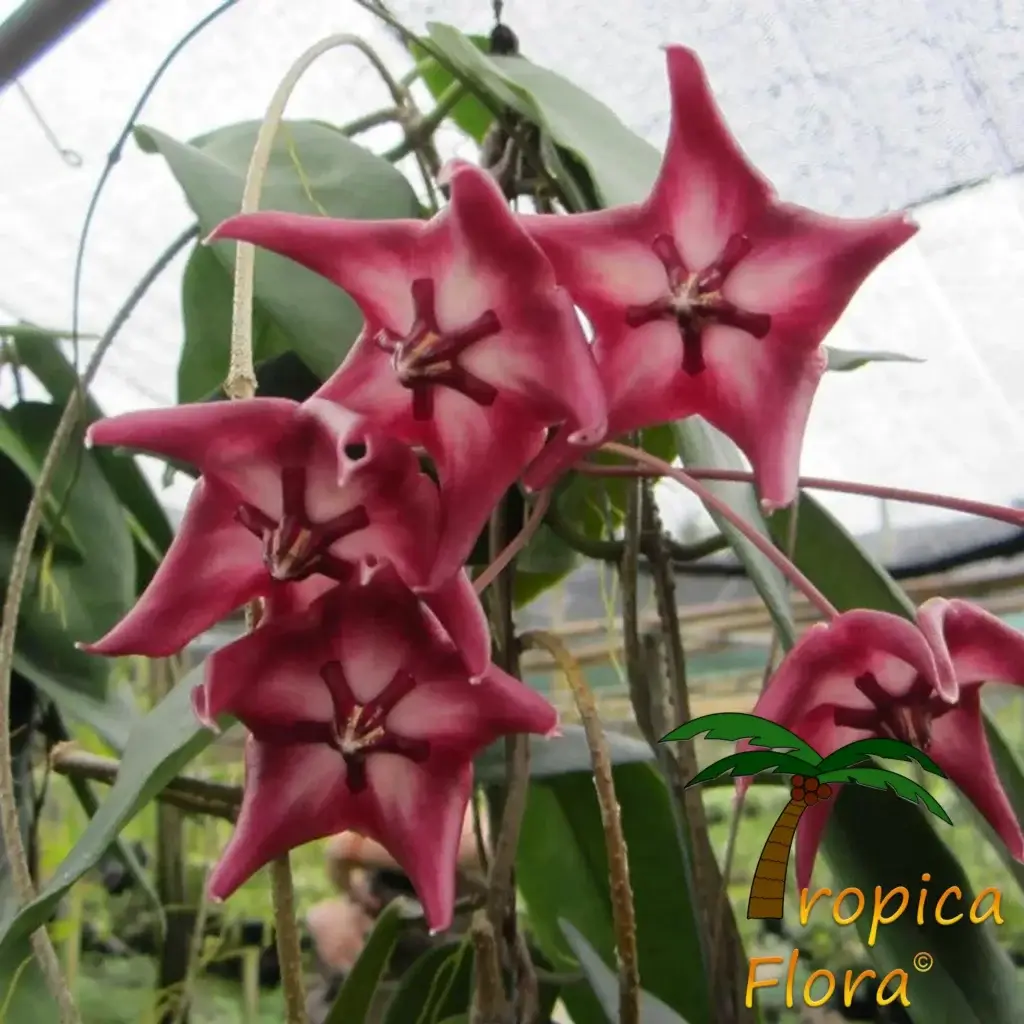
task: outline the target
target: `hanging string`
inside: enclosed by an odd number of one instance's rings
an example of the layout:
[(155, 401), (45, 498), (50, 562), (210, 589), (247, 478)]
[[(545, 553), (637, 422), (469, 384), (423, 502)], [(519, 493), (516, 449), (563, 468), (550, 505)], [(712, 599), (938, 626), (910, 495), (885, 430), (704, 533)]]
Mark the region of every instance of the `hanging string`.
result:
[(13, 84), (21, 96), (31, 114), (52, 147), (67, 165), (74, 168), (81, 167), (83, 162), (82, 156), (74, 149), (64, 147), (56, 134), (49, 124), (20, 80), (16, 79)]

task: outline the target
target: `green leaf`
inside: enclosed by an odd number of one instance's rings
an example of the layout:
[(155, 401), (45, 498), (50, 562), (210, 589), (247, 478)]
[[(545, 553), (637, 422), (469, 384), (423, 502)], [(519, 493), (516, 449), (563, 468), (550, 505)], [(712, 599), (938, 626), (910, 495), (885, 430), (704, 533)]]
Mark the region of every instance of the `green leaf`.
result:
[[(95, 448), (91, 453), (129, 516), (129, 522), (133, 532), (142, 539), (144, 548), (155, 552), (146, 565), (141, 565), (137, 590), (141, 590), (151, 577), (161, 554), (168, 549), (174, 534), (166, 514), (147, 480), (133, 459), (128, 459), (107, 448)], [(73, 366), (46, 331), (21, 338), (15, 348), (19, 363), (30, 371), (49, 393), (57, 406), (65, 405), (76, 387), (78, 378)], [(85, 421), (91, 423), (103, 418), (103, 411), (91, 395), (86, 394)]]
[(695, 786), (724, 775), (735, 777), (746, 777), (765, 772), (770, 774), (793, 775), (816, 775), (815, 764), (782, 752), (758, 750), (739, 752), (717, 760), (700, 771), (686, 785)]
[[(574, 772), (591, 772), (591, 755), (583, 727), (568, 723), (562, 727), (562, 735), (549, 738), (530, 736), (530, 769), (532, 779), (542, 779)], [(606, 730), (605, 734), (613, 765), (654, 762), (654, 755), (647, 743), (618, 732)], [(485, 749), (475, 760), (475, 776), (481, 785), (504, 784), (506, 777), (505, 746), (503, 739)]]
[[(0, 325), (0, 338), (9, 339), (17, 343), (25, 342), (29, 345), (47, 341), (51, 342), (67, 340), (73, 340), (74, 336), (71, 331), (59, 329), (49, 329), (30, 323), (23, 322), (15, 324)], [(98, 340), (98, 336), (94, 334), (79, 332), (78, 337), (79, 341), (87, 340), (91, 341)]]
[[(447, 117), (478, 144), (482, 143), (493, 120), (492, 112), (474, 95), (467, 94), (455, 104)], [(421, 79), (437, 102), (457, 80), (420, 45), (413, 43), (408, 48), (421, 70)], [(485, 54), (489, 51), (489, 37), (480, 35), (469, 35), (464, 37), (481, 52)]]
[(348, 973), (327, 1017), (324, 1024), (364, 1024), (374, 1003), (380, 983), (384, 977), (403, 923), (403, 900), (399, 898), (390, 902), (377, 919), (373, 929), (352, 968)]
[(846, 768), (870, 757), (877, 757), (891, 760), (908, 761), (915, 761), (927, 771), (945, 779), (945, 773), (928, 755), (909, 744), (893, 739), (881, 737), (852, 741), (826, 757), (818, 766), (818, 773)]
[[(801, 492), (799, 497), (797, 541), (794, 550), (794, 562), (840, 611), (856, 608), (872, 608), (911, 618), (915, 616), (915, 608), (901, 588), (821, 504), (805, 492)], [(780, 509), (770, 519), (770, 531), (779, 545), (788, 537), (791, 509)]]
[[(197, 244), (187, 261), (182, 282), (182, 309), (185, 337), (178, 368), (178, 403), (199, 402), (218, 392), (228, 373), (229, 353), (225, 340), (231, 337), (233, 282), (224, 264), (210, 246)], [(290, 340), (261, 305), (253, 309), (253, 358), (257, 366), (274, 357), (290, 351)]]
[(722, 712), (698, 717), (680, 725), (662, 738), (660, 742), (690, 740), (706, 732), (706, 739), (731, 742), (747, 740), (755, 747), (778, 748), (795, 753), (816, 766), (822, 757), (808, 744), (794, 733), (779, 724), (752, 714), (736, 712)]
[(912, 779), (887, 769), (876, 767), (858, 767), (854, 768), (840, 768), (818, 773), (817, 777), (821, 783), (841, 783), (876, 789), (888, 790), (908, 802), (921, 804), (934, 815), (949, 824), (953, 824), (947, 813), (929, 791)]
[[(599, 1000), (609, 1023), (616, 1024), (619, 1020), (619, 982), (617, 976), (578, 930), (569, 921), (561, 920), (559, 924), (592, 988)], [(685, 1020), (663, 1002), (644, 990), (639, 995), (639, 1024), (686, 1024)]]
[(445, 945), (425, 952), (403, 976), (385, 1014), (383, 1024), (431, 1024), (467, 1010), (470, 1006), (473, 959), (472, 948), (467, 940)]
[[(975, 895), (961, 866), (923, 815), (894, 795), (846, 785), (841, 792), (826, 829), (824, 847), (836, 877), (835, 886), (859, 888), (867, 897), (868, 907), (855, 922), (858, 933), (867, 943), (872, 919), (872, 895), (879, 886), (883, 897), (902, 885), (911, 894), (906, 911), (891, 924), (878, 926), (875, 945), (867, 947), (880, 978), (893, 969), (907, 970), (910, 1005), (906, 1011), (916, 1024), (935, 1024), (941, 1020), (963, 1024), (1017, 1024), (1024, 1016), (1015, 970), (990, 920), (980, 925), (971, 923), (966, 912)], [(947, 900), (945, 914), (964, 912), (964, 917), (954, 925), (938, 925), (933, 909), (938, 896), (955, 885), (963, 895), (962, 900)], [(916, 974), (912, 965), (916, 954), (926, 950), (933, 958), (933, 966), (926, 978)], [(918, 894), (926, 887), (929, 894), (922, 926), (917, 923)], [(895, 895), (884, 910), (888, 917), (901, 903)], [(921, 881), (923, 871), (931, 875), (927, 885)]]
[[(558, 924), (562, 918), (574, 925), (607, 963), (614, 960), (614, 942), (604, 833), (591, 774), (588, 770), (532, 782), (517, 855), (517, 878), (537, 944), (556, 971), (575, 969), (576, 956)], [(706, 1024), (710, 1017), (710, 1001), (680, 847), (667, 791), (659, 773), (648, 764), (627, 764), (613, 770), (626, 844), (636, 912), (642, 987), (696, 1024)], [(580, 982), (563, 987), (562, 998), (575, 1024), (604, 1023), (604, 1012), (589, 985)]]
[[(612, 206), (639, 201), (644, 198), (656, 177), (660, 163), (659, 153), (622, 123), (613, 111), (568, 80), (521, 57), (490, 57), (481, 53), (466, 36), (453, 27), (438, 23), (428, 23), (429, 40), (467, 79), (501, 105), (506, 106), (540, 127), (554, 142), (575, 154), (586, 169), (602, 204)], [(555, 155), (551, 169), (558, 179), (566, 173)]]
[[(203, 669), (201, 665), (183, 678), (159, 704), (141, 720), (132, 733), (123, 755), (117, 778), (95, 816), (90, 821), (76, 843), (35, 899), (24, 907), (0, 931), (0, 967), (8, 962), (27, 940), (33, 931), (46, 923), (65, 894), (75, 882), (96, 865), (113, 840), (141, 809), (214, 740), (214, 734), (197, 723), (191, 704), (191, 690), (201, 681)], [(0, 973), (0, 1001), (12, 984), (9, 975)]]
[(857, 350), (848, 350), (825, 346), (827, 357), (827, 369), (831, 371), (843, 372), (857, 369), (872, 362), (889, 362), (924, 363), (924, 359), (889, 351)]
[[(262, 209), (345, 218), (368, 219), (416, 218), (420, 213), (419, 201), (409, 183), (392, 165), (327, 126), (311, 121), (284, 121), (275, 142), (261, 200)], [(362, 318), (353, 300), (327, 280), (281, 256), (261, 250), (256, 259), (254, 293), (261, 324), (270, 321), (313, 372), (324, 380), (339, 364), (362, 327)], [(184, 144), (155, 129), (139, 127), (134, 131), (137, 142), (147, 152), (159, 152), (165, 159), (197, 217), (204, 235), (239, 210), (244, 181), (260, 122), (247, 122), (221, 128)], [(233, 275), (235, 243), (215, 243), (211, 248), (229, 275)], [(228, 351), (229, 335), (218, 339), (222, 352)], [(189, 384), (190, 394), (200, 389)]]
[[(771, 563), (738, 531), (722, 517), (709, 509), (709, 513), (729, 542), (767, 607), (784, 648), (788, 650), (795, 643), (796, 629), (793, 621), (787, 584), (780, 571)], [(692, 417), (674, 424), (679, 454), (685, 465), (734, 470), (747, 468), (736, 446), (723, 434), (699, 417)], [(761, 534), (771, 538), (753, 485), (743, 483), (704, 481), (704, 486)]]

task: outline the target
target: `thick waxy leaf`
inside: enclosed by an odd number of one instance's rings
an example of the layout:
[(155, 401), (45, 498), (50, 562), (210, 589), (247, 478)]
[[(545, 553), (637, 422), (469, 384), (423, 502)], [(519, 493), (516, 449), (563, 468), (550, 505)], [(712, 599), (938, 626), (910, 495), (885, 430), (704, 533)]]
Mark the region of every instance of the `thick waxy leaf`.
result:
[(926, 361), (920, 358), (889, 351), (857, 350), (847, 350), (825, 346), (828, 361), (827, 366), (828, 370), (841, 372), (853, 370), (874, 362), (891, 362), (920, 363)]
[(946, 773), (925, 753), (910, 745), (897, 740), (882, 737), (853, 741), (823, 759), (817, 767), (818, 773), (848, 768), (867, 758), (874, 757), (904, 761), (915, 761), (923, 768), (931, 773), (944, 778)]
[(689, 781), (688, 786), (695, 786), (724, 775), (735, 777), (743, 777), (755, 775), (759, 773), (811, 775), (815, 775), (815, 765), (798, 757), (775, 751), (744, 751), (721, 758), (703, 769)]
[[(517, 880), (526, 903), (531, 927), (540, 948), (558, 971), (574, 969), (577, 957), (560, 928), (560, 918), (570, 921), (606, 963), (614, 962), (614, 943), (604, 834), (591, 773), (587, 770), (532, 783), (517, 858)], [(709, 999), (699, 939), (691, 924), (694, 920), (667, 790), (658, 772), (647, 764), (630, 764), (614, 768), (615, 786), (621, 809), (638, 924), (639, 958), (642, 986), (694, 1024), (702, 1024), (710, 1018)], [(606, 1017), (589, 985), (578, 983), (564, 988), (561, 996), (576, 1024), (601, 1024)]]
[[(96, 448), (92, 454), (129, 516), (129, 524), (148, 556), (140, 567), (138, 590), (147, 583), (160, 557), (170, 544), (173, 532), (165, 512), (145, 477), (132, 459), (127, 459), (110, 450)], [(73, 366), (48, 332), (33, 329), (19, 338), (16, 348), (18, 362), (30, 371), (50, 394), (56, 406), (64, 406), (76, 387), (78, 378)], [(87, 424), (103, 418), (104, 413), (91, 396), (87, 394), (84, 419)]]
[(754, 746), (791, 751), (812, 764), (817, 764), (821, 759), (820, 755), (808, 744), (794, 733), (778, 724), (751, 714), (736, 712), (725, 712), (700, 716), (679, 726), (662, 738), (661, 742), (688, 740), (706, 733), (706, 739), (732, 742), (746, 739)]
[[(593, 990), (600, 1002), (609, 1023), (614, 1024), (619, 1020), (619, 984), (617, 976), (578, 930), (569, 921), (561, 920), (559, 924), (566, 939), (572, 948)], [(640, 1024), (687, 1024), (683, 1018), (660, 1000), (645, 991), (640, 991)]]
[[(448, 118), (478, 144), (482, 142), (493, 120), (492, 112), (473, 94), (467, 93), (452, 108)], [(435, 101), (439, 101), (449, 88), (456, 83), (456, 79), (418, 44), (411, 44), (409, 49), (421, 70), (421, 78), (431, 93)], [(486, 54), (489, 49), (489, 37), (478, 35), (467, 35), (466, 39), (482, 53)]]
[[(573, 772), (589, 772), (591, 768), (591, 755), (582, 726), (569, 724), (561, 726), (562, 736), (547, 738), (530, 736), (530, 769), (532, 778), (541, 779)], [(606, 730), (605, 736), (609, 746), (612, 763), (618, 765), (653, 762), (654, 757), (648, 744), (621, 733)], [(506, 776), (505, 745), (503, 740), (485, 749), (474, 762), (476, 779), (481, 785), (504, 784)]]
[[(135, 551), (122, 508), (91, 452), (82, 452), (78, 458), (68, 456), (59, 465), (53, 490), (63, 498), (72, 479), (74, 483), (63, 514), (82, 551), (75, 560), (56, 559), (48, 565), (39, 557), (23, 602), (17, 637), (15, 667), (69, 714), (92, 725), (112, 746), (122, 745), (134, 716), (130, 703), (120, 695), (106, 696), (110, 664), (75, 650), (74, 640), (91, 640), (104, 632), (128, 610), (136, 592)], [(5, 544), (0, 549), (0, 578), (7, 574), (18, 527), (62, 410), (57, 405), (23, 402), (4, 412), (4, 424), (15, 433), (25, 453), (26, 478), (9, 478), (13, 469), (8, 462), (0, 470), (5, 497), (3, 515)]]
[[(789, 649), (795, 642), (796, 635), (786, 583), (780, 571), (773, 565), (734, 527), (713, 511), (708, 511), (745, 567), (752, 582), (765, 602), (784, 649)], [(735, 445), (724, 435), (698, 416), (674, 424), (679, 454), (685, 465), (744, 471), (747, 467)], [(750, 484), (706, 481), (703, 485), (755, 529), (767, 536), (771, 536), (761, 510), (755, 490)]]
[[(878, 942), (869, 950), (880, 975), (894, 968), (909, 970), (916, 952), (927, 950), (934, 958), (935, 968), (913, 988), (909, 1013), (916, 1024), (948, 1019), (969, 1024), (1001, 1024), (1022, 1019), (1024, 1008), (1017, 1004), (1015, 971), (990, 926), (971, 925), (967, 916), (955, 926), (936, 926), (933, 912), (926, 914), (924, 930), (916, 924), (916, 914), (909, 912), (890, 925), (879, 928)], [(837, 799), (825, 833), (824, 849), (840, 886), (857, 886), (867, 894), (880, 885), (885, 892), (903, 884), (913, 893), (920, 892), (922, 873), (930, 873), (929, 892), (937, 896), (953, 885), (964, 891), (964, 910), (969, 902), (970, 887), (960, 866), (921, 811), (892, 795), (846, 785)], [(801, 494), (795, 562), (841, 611), (864, 606), (912, 617), (914, 606), (894, 581), (816, 501)], [(1003, 758), (997, 762), (1008, 793), (1024, 793), (1018, 765)], [(788, 511), (781, 511), (772, 517), (772, 531), (786, 532)], [(870, 924), (870, 914), (864, 914), (857, 925), (863, 937)]]
[[(261, 200), (261, 209), (362, 219), (385, 219), (420, 216), (420, 206), (409, 183), (393, 166), (324, 124), (308, 121), (284, 121), (276, 139)], [(289, 260), (261, 251), (256, 260), (254, 295), (261, 324), (271, 324), (317, 375), (325, 379), (338, 365), (361, 328), (362, 316), (348, 296), (324, 279)], [(157, 130), (139, 127), (134, 135), (143, 149), (163, 155), (206, 234), (226, 218), (238, 213), (245, 177), (259, 127), (258, 121), (227, 126), (184, 144)], [(224, 270), (233, 275), (235, 245), (215, 242), (212, 248)], [(226, 294), (220, 282), (199, 287), (192, 281), (189, 292), (204, 291), (206, 303)], [(229, 334), (220, 337), (221, 364), (226, 367)], [(185, 352), (194, 363), (192, 348), (201, 342), (186, 341)], [(189, 383), (189, 393), (199, 392), (204, 385)], [(191, 266), (193, 277), (203, 269)]]
[(384, 1017), (384, 1024), (432, 1024), (467, 1010), (470, 1004), (473, 960), (472, 949), (468, 942), (448, 944), (425, 952), (403, 976)]
[[(976, 896), (964, 871), (921, 812), (894, 795), (848, 785), (842, 791), (825, 833), (825, 851), (836, 876), (835, 893), (847, 886), (861, 889), (869, 903), (855, 925), (864, 942), (869, 941), (876, 888), (881, 887), (879, 902), (901, 885), (911, 894), (906, 911), (891, 923), (878, 925), (875, 944), (868, 947), (879, 977), (896, 968), (908, 972), (909, 1017), (917, 1024), (949, 1021), (958, 1024), (1014, 1024), (1024, 1018), (1014, 967), (998, 940), (998, 933), (991, 920), (979, 925), (971, 922), (967, 911)], [(949, 897), (942, 912), (948, 917), (963, 913), (962, 919), (951, 925), (936, 922), (936, 900), (951, 887), (957, 887), (963, 898)], [(932, 957), (932, 968), (925, 977), (914, 972), (914, 957), (923, 950)], [(917, 923), (917, 902), (922, 888), (928, 892), (922, 926)], [(902, 901), (897, 893), (882, 910), (886, 917), (892, 916)], [(928, 883), (922, 882), (922, 873), (931, 874)]]
[(379, 916), (356, 962), (348, 973), (324, 1024), (364, 1024), (374, 1002), (378, 987), (386, 972), (390, 958), (402, 926), (404, 900), (398, 899), (392, 901)]
[[(656, 178), (660, 157), (658, 152), (624, 125), (614, 112), (566, 79), (521, 57), (490, 57), (483, 54), (467, 37), (451, 26), (432, 22), (428, 27), (430, 41), (464, 76), (498, 103), (537, 124), (550, 139), (577, 156), (588, 172), (602, 205), (608, 206), (640, 201)], [(545, 155), (556, 178), (563, 178), (566, 170), (552, 147)]]
[[(125, 749), (118, 775), (106, 798), (73, 847), (36, 898), (0, 929), (0, 968), (10, 963), (35, 929), (46, 923), (68, 889), (95, 865), (127, 823), (203, 750), (214, 740), (214, 734), (197, 724), (191, 703), (191, 691), (201, 678), (201, 666), (181, 680), (164, 700), (137, 724)], [(4, 998), (12, 983), (11, 975), (0, 973), (0, 1001)]]

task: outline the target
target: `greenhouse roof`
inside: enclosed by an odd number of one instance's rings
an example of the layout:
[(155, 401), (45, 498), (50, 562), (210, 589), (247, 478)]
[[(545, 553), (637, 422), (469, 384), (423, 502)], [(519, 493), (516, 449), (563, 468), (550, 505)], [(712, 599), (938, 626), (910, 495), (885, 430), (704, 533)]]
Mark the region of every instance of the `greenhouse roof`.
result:
[[(927, 360), (921, 364), (884, 364), (828, 377), (813, 412), (803, 462), (805, 472), (1011, 501), (1024, 493), (1016, 468), (1024, 462), (1024, 350), (1020, 328), (1024, 316), (1024, 121), (1018, 115), (1024, 26), (1012, 3), (936, 0), (920, 4), (807, 4), (799, 0), (648, 0), (598, 7), (575, 0), (506, 0), (505, 15), (531, 59), (559, 70), (611, 106), (627, 124), (657, 145), (666, 135), (667, 98), (661, 44), (678, 40), (699, 50), (726, 115), (750, 155), (776, 183), (783, 197), (835, 214), (864, 215), (914, 205), (922, 233), (873, 275), (829, 340), (844, 348), (897, 350)], [(215, 5), (209, 0), (144, 5), (111, 0), (25, 75), (20, 89), (0, 93), (0, 131), (6, 150), (0, 169), (0, 319), (25, 318), (54, 328), (69, 325), (75, 247), (90, 192), (125, 118), (156, 65), (180, 36)], [(410, 63), (393, 38), (354, 3), (327, 4), (298, 0), (250, 0), (231, 9), (201, 35), (169, 70), (141, 118), (180, 139), (261, 115), (277, 82), (293, 59), (314, 40), (338, 30), (361, 33), (398, 69)], [(189, 212), (164, 163), (129, 144), (102, 200), (85, 256), (82, 329), (101, 331), (145, 267), (189, 221)], [(181, 330), (179, 259), (147, 297), (109, 357), (96, 386), (101, 402), (110, 413), (174, 402)], [(341, 123), (384, 104), (386, 94), (360, 56), (346, 50), (325, 56), (300, 85), (289, 113)], [(437, 18), (474, 32), (491, 27), (490, 5), (483, 0), (403, 1), (393, 6), (415, 26)], [(859, 532), (878, 525), (877, 503), (846, 497), (829, 504)], [(180, 509), (189, 487), (181, 478), (166, 494), (168, 505)], [(926, 513), (902, 508), (892, 513), (896, 523), (918, 523)], [(452, 133), (441, 139), (444, 153), (467, 152), (464, 142)], [(81, 167), (68, 164), (58, 150), (80, 155)], [(18, 5), (0, 0), (0, 18)], [(391, 144), (386, 129), (370, 143)], [(672, 499), (677, 516), (692, 507)]]

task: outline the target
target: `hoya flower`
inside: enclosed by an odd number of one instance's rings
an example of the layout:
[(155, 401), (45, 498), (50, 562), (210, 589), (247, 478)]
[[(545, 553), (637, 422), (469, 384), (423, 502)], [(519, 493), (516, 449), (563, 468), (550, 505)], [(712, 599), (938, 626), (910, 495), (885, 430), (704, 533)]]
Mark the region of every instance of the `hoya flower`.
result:
[[(857, 738), (886, 737), (906, 742), (927, 753), (988, 821), (1015, 858), (1024, 861), (1024, 833), (996, 772), (986, 737), (979, 690), (986, 681), (1024, 686), (1024, 636), (986, 611), (966, 601), (932, 598), (918, 609), (917, 622), (877, 611), (854, 610), (809, 630), (776, 671), (752, 713), (789, 728), (824, 756)], [(821, 837), (834, 800), (815, 804), (804, 812), (797, 832), (796, 865), (798, 887), (807, 888)]]
[(338, 371), (319, 393), (371, 418), (389, 434), (427, 450), (437, 465), (443, 500), (443, 538), (432, 576), (434, 582), (447, 577), (464, 561), (494, 505), (543, 445), (546, 427), (565, 423), (566, 444), (595, 444), (605, 432), (604, 397), (591, 352), (568, 293), (558, 286), (550, 263), (520, 227), (490, 175), (467, 164), (457, 161), (447, 166), (451, 205), (429, 221), (362, 221), (266, 212), (234, 217), (217, 227), (210, 239), (239, 239), (280, 253), (332, 280), (352, 296), (366, 317), (364, 330)]
[(550, 734), (558, 727), (556, 710), (536, 692), (490, 664), (478, 685), (470, 685), (459, 655), (393, 573), (385, 567), (354, 591), (336, 587), (294, 620), (275, 619), (208, 658), (206, 682), (195, 692), (195, 708), (204, 722), (232, 713), (248, 728), (245, 793), (235, 832), (210, 879), (210, 895), (224, 900), (262, 866), (301, 844), (351, 829), (382, 844), (414, 884), (431, 930), (442, 930), (451, 924), (457, 861), (464, 820), (472, 788), (472, 760), (481, 749), (506, 733)]
[[(769, 183), (750, 165), (722, 120), (697, 57), (683, 46), (666, 49), (672, 108), (669, 138), (660, 171), (649, 197), (640, 204), (573, 216), (537, 215), (520, 220), (551, 259), (559, 278), (591, 322), (595, 333), (594, 351), (607, 397), (610, 436), (698, 413), (733, 439), (750, 459), (766, 508), (788, 505), (796, 495), (800, 449), (813, 398), (827, 361), (821, 343), (870, 271), (917, 231), (903, 215), (861, 220), (836, 219), (778, 201)], [(526, 475), (529, 487), (539, 488), (580, 456), (558, 436)]]
[[(243, 402), (212, 402), (130, 413), (100, 421), (89, 427), (87, 443), (119, 446), (151, 453), (194, 466), (201, 472), (174, 540), (155, 575), (133, 609), (103, 638), (83, 648), (96, 654), (166, 656), (176, 652), (233, 611), (256, 598), (268, 598), (272, 612), (302, 606), (332, 584), (354, 584), (365, 569), (387, 560), (410, 585), (426, 585), (437, 543), (440, 517), (438, 490), (409, 447), (370, 429), (364, 420), (333, 405), (327, 414), (312, 415), (316, 401), (302, 406), (287, 399), (259, 398)], [(462, 650), (472, 673), (476, 676), (490, 660), (489, 634), (485, 617), (466, 573), (458, 573), (425, 599)]]

